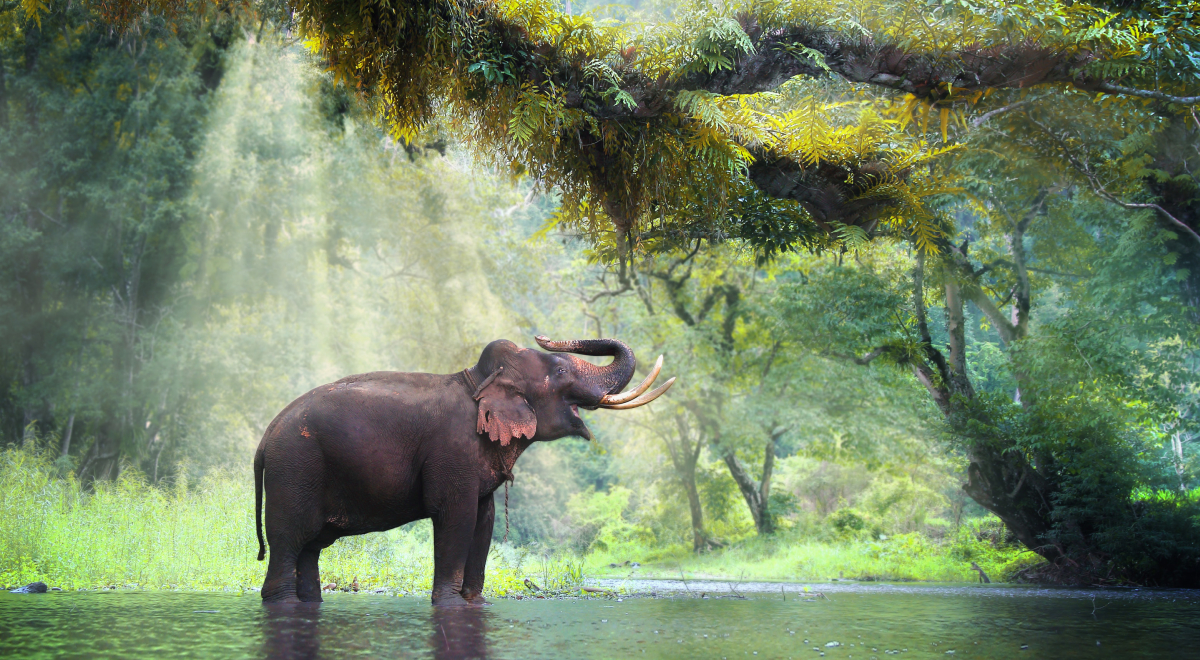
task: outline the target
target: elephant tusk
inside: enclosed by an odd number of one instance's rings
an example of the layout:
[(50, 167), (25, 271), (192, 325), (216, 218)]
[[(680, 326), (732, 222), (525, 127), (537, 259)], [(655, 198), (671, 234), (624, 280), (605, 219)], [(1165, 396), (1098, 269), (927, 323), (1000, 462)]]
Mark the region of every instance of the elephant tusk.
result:
[(672, 377), (662, 385), (654, 390), (632, 401), (626, 403), (606, 405), (602, 403), (599, 407), (612, 410), (629, 409), (639, 407), (648, 404), (663, 394), (672, 386), (677, 377)]
[(647, 377), (634, 389), (623, 393), (611, 395), (605, 395), (600, 401), (600, 405), (612, 405), (625, 403), (636, 398), (648, 389), (660, 373), (663, 363), (663, 356), (660, 355)]

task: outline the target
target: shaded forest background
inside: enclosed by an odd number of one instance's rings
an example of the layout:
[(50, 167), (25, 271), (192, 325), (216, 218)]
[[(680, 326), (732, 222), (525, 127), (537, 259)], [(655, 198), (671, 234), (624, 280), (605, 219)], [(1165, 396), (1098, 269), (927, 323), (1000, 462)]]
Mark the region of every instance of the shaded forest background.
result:
[[(144, 20), (136, 32), (116, 33), (81, 5), (53, 4), (36, 22), (9, 1), (0, 5), (0, 426), (4, 444), (56, 456), (56, 470), (87, 482), (137, 478), (166, 486), (225, 469), (244, 470), (266, 423), (296, 395), (347, 374), (383, 369), (448, 372), (464, 368), (493, 339), (617, 337), (631, 344), (645, 368), (660, 352), (679, 383), (665, 399), (632, 414), (588, 413), (597, 442), (569, 439), (535, 447), (522, 458), (498, 534), (518, 545), (595, 553), (616, 563), (715, 551), (759, 537), (781, 541), (953, 537), (964, 525), (1093, 577), (1191, 584), (1200, 573), (1196, 343), (1198, 244), (1149, 208), (1112, 199), (1171, 199), (1195, 214), (1196, 116), (1146, 105), (1124, 108), (1096, 104), (1089, 95), (1026, 94), (1020, 112), (974, 117), (950, 129), (964, 148), (939, 173), (959, 187), (939, 197), (954, 225), (939, 258), (900, 238), (870, 240), (846, 225), (838, 244), (782, 251), (731, 236), (676, 236), (626, 264), (561, 216), (557, 193), (456, 143), (450, 120), (434, 122), (408, 143), (381, 127), (378, 108), (337, 82), (301, 44), (282, 7), (213, 8), (181, 18)], [(780, 104), (857, 94), (825, 79), (781, 91)], [(967, 464), (988, 451), (1008, 485), (1000, 498)], [(1093, 184), (1087, 158), (1104, 162), (1104, 197)], [(988, 509), (1006, 520), (979, 526)], [(1038, 467), (1023, 474), (1014, 453)]]

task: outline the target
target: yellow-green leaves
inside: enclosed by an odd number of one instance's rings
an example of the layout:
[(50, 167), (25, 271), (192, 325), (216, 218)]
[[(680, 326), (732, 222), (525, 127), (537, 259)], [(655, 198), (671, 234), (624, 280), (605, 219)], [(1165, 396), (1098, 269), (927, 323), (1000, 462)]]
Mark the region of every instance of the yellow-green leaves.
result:
[(528, 144), (538, 130), (545, 128), (548, 124), (554, 122), (558, 113), (561, 109), (561, 99), (552, 100), (540, 94), (534, 90), (532, 85), (527, 83), (523, 87), (511, 114), (508, 124), (508, 134), (519, 143)]
[(41, 18), (45, 13), (49, 11), (49, 0), (19, 0), (22, 12), (26, 21), (31, 20), (35, 21), (39, 28), (41, 27)]

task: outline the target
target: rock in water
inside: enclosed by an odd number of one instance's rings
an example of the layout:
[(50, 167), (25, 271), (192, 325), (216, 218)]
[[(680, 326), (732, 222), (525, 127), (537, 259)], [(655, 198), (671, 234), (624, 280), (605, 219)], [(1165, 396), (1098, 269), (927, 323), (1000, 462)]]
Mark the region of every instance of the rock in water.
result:
[(47, 585), (43, 582), (38, 581), (19, 588), (11, 590), (10, 593), (46, 593), (48, 589)]

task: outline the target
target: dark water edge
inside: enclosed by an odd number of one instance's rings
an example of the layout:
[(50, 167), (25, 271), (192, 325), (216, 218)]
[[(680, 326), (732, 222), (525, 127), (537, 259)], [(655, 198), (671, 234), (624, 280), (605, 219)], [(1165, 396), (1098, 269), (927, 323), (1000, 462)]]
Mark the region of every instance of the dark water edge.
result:
[[(263, 606), (256, 594), (114, 591), (23, 595), (0, 593), (0, 657), (41, 658), (648, 658), (920, 658), (1200, 658), (1200, 590), (1044, 589), (1035, 587), (841, 583), (804, 586), (756, 583), (649, 581), (623, 582), (641, 596), (616, 599), (505, 599), (481, 610), (435, 611), (424, 598), (331, 593), (323, 604)], [(596, 583), (611, 587), (621, 580), (603, 580)]]

